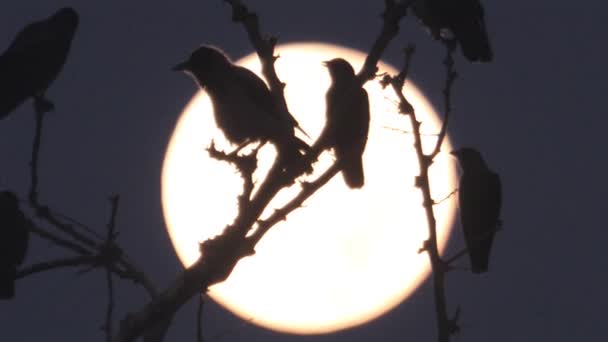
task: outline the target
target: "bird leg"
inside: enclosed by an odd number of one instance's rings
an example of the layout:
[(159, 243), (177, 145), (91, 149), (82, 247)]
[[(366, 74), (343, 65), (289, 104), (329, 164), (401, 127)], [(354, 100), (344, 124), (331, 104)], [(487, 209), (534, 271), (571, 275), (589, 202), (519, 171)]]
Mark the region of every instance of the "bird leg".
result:
[(47, 99), (43, 93), (40, 93), (33, 96), (35, 110), (39, 113), (45, 113), (53, 111), (55, 108), (54, 103)]

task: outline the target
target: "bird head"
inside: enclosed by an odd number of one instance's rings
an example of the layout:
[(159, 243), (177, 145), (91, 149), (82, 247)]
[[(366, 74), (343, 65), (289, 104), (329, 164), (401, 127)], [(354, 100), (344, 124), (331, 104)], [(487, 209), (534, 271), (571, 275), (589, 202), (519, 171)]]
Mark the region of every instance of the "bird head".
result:
[(475, 149), (468, 147), (458, 149), (451, 152), (451, 154), (455, 156), (458, 160), (461, 166), (465, 170), (471, 168), (477, 168), (481, 167), (485, 168), (487, 167), (485, 162), (481, 155), (481, 153)]
[(230, 59), (218, 48), (204, 45), (195, 50), (188, 59), (176, 65), (171, 69), (174, 71), (181, 71), (189, 73), (195, 76), (200, 83), (204, 87), (208, 80), (216, 75), (218, 71), (224, 70), (232, 65)]
[(49, 21), (53, 23), (57, 26), (62, 28), (66, 31), (75, 31), (78, 25), (79, 21), (78, 13), (74, 9), (70, 7), (64, 7), (57, 11), (54, 15), (50, 17)]
[(341, 58), (336, 58), (322, 63), (328, 68), (332, 80), (336, 81), (351, 80), (355, 78), (355, 74), (354, 70), (350, 64), (345, 60)]

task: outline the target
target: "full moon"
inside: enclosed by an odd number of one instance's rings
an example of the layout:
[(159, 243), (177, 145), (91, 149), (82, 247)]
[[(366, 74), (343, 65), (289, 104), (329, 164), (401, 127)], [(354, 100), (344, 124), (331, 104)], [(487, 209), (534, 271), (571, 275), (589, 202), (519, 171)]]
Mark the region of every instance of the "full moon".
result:
[[(429, 234), (420, 190), (414, 186), (419, 171), (409, 119), (398, 114), (396, 95), (390, 87), (384, 90), (376, 79), (364, 85), (370, 97), (371, 118), (368, 142), (364, 155), (365, 186), (358, 190), (348, 189), (340, 173), (279, 224), (271, 228), (256, 247), (256, 254), (241, 260), (227, 280), (209, 288), (209, 296), (235, 314), (257, 325), (277, 331), (299, 334), (318, 334), (332, 332), (363, 324), (389, 311), (410, 296), (430, 273), (428, 255), (417, 252)], [(162, 199), (164, 216), (176, 253), (186, 268), (199, 258), (199, 243), (221, 232), (237, 215), (237, 196), (242, 192), (242, 180), (233, 166), (210, 158), (205, 150), (213, 139), (217, 148), (232, 151), (235, 147), (228, 143), (216, 126), (210, 101), (205, 91), (199, 91), (185, 108), (175, 128), (165, 155), (162, 173)], [(366, 54), (349, 48), (319, 43), (298, 43), (277, 46), (276, 70), (282, 81), (286, 83), (285, 94), (290, 111), (313, 140), (301, 137), (311, 145), (323, 127), (325, 119), (325, 94), (330, 84), (329, 74), (321, 62), (339, 57), (346, 59), (359, 71), (364, 62)], [(447, 136), (441, 150), (430, 170), (432, 196), (438, 201), (451, 193), (457, 186), (456, 167), (448, 152), (452, 149)], [(422, 122), (423, 146), (428, 153), (434, 147), (441, 122), (433, 107), (410, 81), (403, 90)], [(450, 198), (435, 206), (440, 248), (444, 247), (454, 220), (455, 200)], [(260, 183), (276, 154), (272, 145), (266, 144), (259, 153), (260, 165), (254, 176)], [(297, 183), (290, 188), (280, 192), (261, 217), (266, 217), (295, 195), (301, 186)], [(302, 180), (313, 180), (331, 164), (334, 158), (332, 152), (325, 152), (314, 166), (316, 171)], [(256, 54), (235, 61), (261, 76), (261, 68)], [(397, 73), (395, 67), (379, 62), (379, 72)]]

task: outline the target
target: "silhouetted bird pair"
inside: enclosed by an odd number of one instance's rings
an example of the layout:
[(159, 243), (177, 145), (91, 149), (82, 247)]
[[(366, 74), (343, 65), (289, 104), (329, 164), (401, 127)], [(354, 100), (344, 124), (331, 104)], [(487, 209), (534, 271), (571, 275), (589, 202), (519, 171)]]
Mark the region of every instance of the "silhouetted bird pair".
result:
[(192, 75), (199, 85), (207, 91), (213, 105), (216, 123), (230, 142), (241, 145), (253, 141), (272, 142), (277, 148), (279, 157), (288, 162), (301, 157), (300, 152), (319, 153), (323, 150), (333, 148), (347, 185), (352, 188), (360, 188), (364, 183), (363, 167), (361, 157), (366, 144), (369, 122), (369, 105), (367, 94), (356, 78), (353, 68), (344, 59), (335, 59), (325, 63), (330, 73), (333, 82), (327, 94), (327, 122), (322, 134), (312, 148), (294, 135), (294, 128), (300, 128), (297, 122), (289, 113), (277, 110), (268, 87), (260, 78), (248, 69), (233, 64), (225, 54), (216, 48), (208, 46), (202, 46), (193, 52), (188, 60), (175, 66), (173, 70), (184, 71)]
[(460, 180), (459, 191), (459, 202), (462, 227), (473, 273), (482, 273), (488, 270), (490, 253), (495, 233), (500, 223), (499, 218), (502, 199), (501, 183), (498, 175), (490, 170), (479, 152), (471, 148), (464, 148), (451, 152), (459, 160), (463, 173)]
[(10, 299), (14, 297), (15, 293), (15, 279), (18, 265), (22, 263), (25, 257), (28, 245), (29, 233), (25, 217), (19, 208), (18, 200), (14, 193), (8, 191), (0, 192), (0, 299)]
[(479, 0), (415, 0), (411, 6), (414, 13), (423, 24), (428, 27), (432, 35), (436, 39), (442, 39), (450, 43), (454, 43), (458, 42), (465, 57), (471, 61), (476, 62), (487, 62), (492, 60), (493, 56), (485, 24), (483, 8)]
[(47, 111), (53, 108), (52, 103), (44, 98), (46, 90), (55, 79), (61, 70), (66, 60), (74, 34), (78, 24), (78, 14), (71, 8), (63, 8), (47, 19), (30, 24), (20, 31), (7, 50), (0, 57), (0, 119), (4, 118), (30, 97), (34, 98), (38, 110)]

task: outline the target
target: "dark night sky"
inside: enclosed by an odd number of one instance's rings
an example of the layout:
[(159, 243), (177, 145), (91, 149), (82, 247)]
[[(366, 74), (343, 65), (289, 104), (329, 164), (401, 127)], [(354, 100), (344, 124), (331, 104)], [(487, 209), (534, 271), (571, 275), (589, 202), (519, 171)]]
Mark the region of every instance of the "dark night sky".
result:
[[(603, 218), (608, 204), (608, 164), (602, 154), (606, 126), (604, 84), (607, 74), (602, 64), (608, 58), (605, 42), (608, 31), (605, 20), (608, 4), (590, 0), (584, 6), (572, 1), (485, 1), (486, 17), (495, 52), (495, 62), (488, 65), (469, 65), (458, 55), (453, 120), (449, 131), (456, 146), (472, 145), (481, 149), (492, 168), (501, 173), (504, 188), (503, 231), (499, 233), (493, 253), (492, 272), (479, 277), (460, 272), (450, 273), (447, 284), (450, 307), (462, 306), (461, 334), (457, 341), (607, 341), (608, 335), (603, 319), (608, 303), (607, 259), (603, 249), (608, 237)], [(55, 208), (103, 231), (109, 210), (106, 196), (115, 192), (123, 196), (119, 216), (120, 242), (160, 287), (166, 287), (181, 268), (165, 231), (160, 202), (160, 174), (164, 151), (179, 113), (196, 90), (191, 81), (168, 70), (202, 42), (216, 44), (237, 58), (253, 51), (243, 30), (229, 21), (229, 8), (220, 1), (122, 1), (106, 2), (5, 0), (0, 6), (0, 50), (4, 50), (23, 25), (47, 16), (63, 5), (72, 5), (80, 12), (81, 23), (66, 67), (48, 93), (58, 110), (49, 115), (45, 128), (41, 162), (41, 199)], [(95, 271), (78, 277), (70, 270), (35, 275), (19, 282), (17, 299), (0, 305), (0, 336), (12, 341), (57, 340), (100, 340), (106, 297), (103, 272)], [(247, 1), (261, 15), (264, 32), (278, 34), (282, 42), (313, 40), (367, 50), (379, 30), (383, 1), (367, 1)], [(279, 334), (246, 324), (215, 305), (209, 306), (207, 321), (208, 337), (232, 329), (223, 341), (343, 341), (396, 340), (429, 341), (435, 337), (432, 290), (428, 281), (414, 296), (384, 316), (364, 326), (329, 335), (307, 337)], [(29, 184), (28, 167), (33, 129), (33, 111), (29, 102), (0, 124), (1, 185), (26, 195)], [(385, 60), (399, 66), (401, 48), (409, 41), (419, 43), (411, 77), (439, 109), (441, 104), (443, 50), (408, 16), (400, 34), (385, 53)], [(195, 305), (193, 301), (181, 309), (167, 340), (194, 340)], [(141, 290), (123, 282), (119, 288), (118, 317), (140, 308), (146, 298)], [(27, 263), (64, 255), (58, 248), (34, 238)]]

